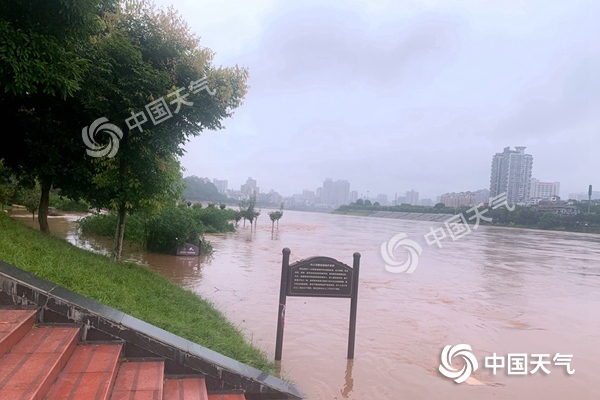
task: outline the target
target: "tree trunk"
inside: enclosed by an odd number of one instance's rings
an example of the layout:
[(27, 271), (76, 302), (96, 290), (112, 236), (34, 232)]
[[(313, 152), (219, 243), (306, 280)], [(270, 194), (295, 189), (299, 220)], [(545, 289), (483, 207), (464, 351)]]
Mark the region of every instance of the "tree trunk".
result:
[(275, 221), (272, 221), (272, 239), (273, 237), (274, 231), (274, 227)]
[(41, 189), (41, 195), (38, 213), (38, 220), (40, 227), (40, 231), (49, 235), (50, 231), (47, 218), (48, 217), (49, 197), (50, 190), (52, 185), (50, 181), (42, 180)]
[(125, 203), (123, 202), (119, 205), (118, 216), (118, 221), (115, 236), (113, 252), (112, 257), (114, 261), (120, 261), (122, 251), (124, 234), (126, 213)]

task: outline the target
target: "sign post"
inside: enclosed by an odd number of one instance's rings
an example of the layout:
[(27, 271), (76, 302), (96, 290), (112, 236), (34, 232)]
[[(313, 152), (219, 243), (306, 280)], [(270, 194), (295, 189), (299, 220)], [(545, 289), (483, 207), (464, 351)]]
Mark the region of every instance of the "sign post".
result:
[(285, 319), (286, 300), (287, 296), (347, 298), (351, 298), (347, 359), (354, 359), (355, 336), (360, 262), (360, 253), (356, 252), (353, 256), (354, 260), (352, 268), (332, 258), (317, 256), (298, 261), (289, 266), (290, 248), (283, 248), (283, 255), (277, 327), (277, 334), (275, 352), (275, 360), (281, 360)]

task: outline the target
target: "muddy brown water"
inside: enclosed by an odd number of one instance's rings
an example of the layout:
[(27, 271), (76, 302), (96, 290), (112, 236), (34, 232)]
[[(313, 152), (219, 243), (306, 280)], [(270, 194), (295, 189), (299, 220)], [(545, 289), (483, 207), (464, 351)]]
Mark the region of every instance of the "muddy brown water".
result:
[[(441, 223), (285, 211), (275, 238), (271, 240), (271, 223), (261, 215), (256, 233), (240, 226), (236, 233), (207, 236), (215, 250), (213, 255), (196, 258), (170, 256), (146, 253), (133, 244), (125, 247), (125, 257), (141, 263), (209, 300), (246, 334), (249, 340), (273, 358), (274, 352), (282, 248), (291, 248), (291, 262), (314, 255), (330, 256), (351, 265), (354, 251), (362, 254), (355, 359), (352, 363), (346, 360), (349, 299), (288, 298), (281, 375), (295, 382), (308, 399), (396, 400), (403, 399), (600, 399), (600, 235), (483, 227), (458, 240), (444, 239), (441, 248), (427, 245), (422, 236)], [(494, 353), (501, 357), (513, 353), (533, 354), (572, 355), (571, 368), (576, 371), (569, 376), (564, 365), (546, 365), (551, 374), (507, 375), (506, 367), (493, 374), (492, 369), (484, 367), (484, 359)], [(386, 272), (380, 251), (381, 244), (403, 231), (424, 249), (413, 274)], [(470, 344), (480, 367), (468, 382), (458, 384), (439, 373), (440, 355), (445, 345)], [(108, 252), (112, 241), (103, 238), (85, 237), (79, 234), (74, 223), (78, 215), (50, 218), (52, 232), (80, 247), (99, 252)], [(31, 227), (31, 215), (14, 215)], [(462, 368), (461, 357), (454, 357), (453, 366)]]

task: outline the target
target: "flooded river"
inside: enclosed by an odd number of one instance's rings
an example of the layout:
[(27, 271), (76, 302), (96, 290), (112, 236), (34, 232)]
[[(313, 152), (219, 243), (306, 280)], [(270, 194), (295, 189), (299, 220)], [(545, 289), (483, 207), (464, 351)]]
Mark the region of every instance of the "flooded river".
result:
[[(282, 368), (283, 377), (293, 380), (309, 399), (395, 400), (400, 399), (600, 399), (600, 235), (482, 227), (459, 240), (443, 239), (441, 248), (427, 244), (423, 236), (441, 223), (285, 211), (275, 238), (271, 240), (271, 225), (264, 212), (254, 233), (240, 226), (236, 233), (207, 236), (215, 250), (212, 255), (192, 258), (147, 254), (133, 246), (124, 249), (127, 257), (142, 263), (211, 301), (256, 345), (273, 359), (274, 355), (282, 250), (285, 246), (291, 249), (291, 262), (315, 255), (330, 256), (352, 266), (352, 254), (357, 251), (362, 254), (356, 335), (355, 361), (347, 363), (346, 356), (350, 300), (290, 297), (287, 302)], [(386, 272), (380, 246), (398, 233), (404, 233), (423, 247), (416, 270), (411, 274)], [(467, 382), (458, 384), (438, 372), (442, 350), (446, 345), (470, 344), (479, 367)], [(498, 358), (514, 353), (529, 355), (526, 364), (536, 360), (535, 354), (544, 354), (548, 375), (540, 369), (533, 374), (509, 375), (506, 367), (494, 371), (485, 367), (485, 358), (495, 354)], [(51, 230), (78, 246), (101, 252), (110, 249), (110, 240), (80, 237), (71, 218), (51, 218)], [(452, 358), (453, 367), (462, 368), (462, 357)], [(572, 375), (562, 363), (569, 354)], [(22, 219), (24, 223), (31, 224), (30, 216)], [(536, 365), (529, 364), (529, 373)]]

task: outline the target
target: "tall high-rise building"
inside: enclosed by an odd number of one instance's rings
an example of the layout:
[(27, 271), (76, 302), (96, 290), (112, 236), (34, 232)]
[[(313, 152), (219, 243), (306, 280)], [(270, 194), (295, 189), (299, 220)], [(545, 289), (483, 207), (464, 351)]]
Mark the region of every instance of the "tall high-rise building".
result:
[(257, 181), (249, 177), (246, 182), (245, 184), (241, 185), (241, 193), (247, 196), (251, 196), (258, 195), (259, 191), (259, 189), (257, 186)]
[(417, 192), (413, 190), (406, 192), (406, 203), (410, 204), (411, 205), (418, 205), (419, 203), (419, 192)]
[(337, 206), (349, 204), (350, 183), (346, 180), (335, 180), (333, 187), (333, 206)]
[(316, 197), (320, 198), (320, 203), (329, 206), (337, 206), (349, 204), (350, 200), (350, 185), (348, 181), (344, 180), (338, 180), (334, 181), (330, 178), (327, 178), (323, 183), (322, 189), (320, 187), (317, 191), (320, 189), (320, 197), (318, 194)]
[(320, 196), (322, 204), (331, 205), (333, 204), (334, 183), (331, 178), (327, 178), (323, 183), (323, 185), (321, 191), (321, 196)]
[(535, 178), (532, 178), (530, 182), (530, 193), (529, 198), (534, 199), (548, 199), (553, 196), (560, 196), (560, 182), (542, 182)]
[(358, 192), (355, 190), (354, 190), (350, 192), (349, 197), (349, 202), (356, 202), (358, 199)]
[(506, 192), (508, 204), (524, 204), (529, 198), (530, 186), (530, 182), (532, 171), (533, 157), (529, 154), (525, 154), (525, 147), (520, 146), (512, 150), (508, 147), (504, 148), (503, 153), (498, 153), (493, 156), (490, 184), (490, 197), (493, 198)]

